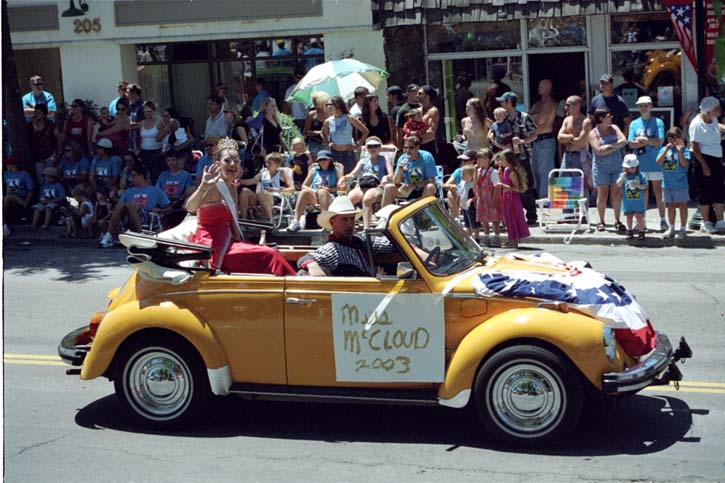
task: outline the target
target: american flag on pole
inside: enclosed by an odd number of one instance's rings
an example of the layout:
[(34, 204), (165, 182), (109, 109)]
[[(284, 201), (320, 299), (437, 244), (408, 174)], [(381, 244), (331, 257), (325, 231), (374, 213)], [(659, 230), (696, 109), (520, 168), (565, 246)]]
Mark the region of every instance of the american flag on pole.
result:
[(663, 4), (670, 17), (683, 51), (695, 69), (697, 71), (697, 62), (695, 56), (695, 52), (693, 38), (693, 27), (692, 23), (693, 17), (693, 4), (692, 0), (663, 0)]

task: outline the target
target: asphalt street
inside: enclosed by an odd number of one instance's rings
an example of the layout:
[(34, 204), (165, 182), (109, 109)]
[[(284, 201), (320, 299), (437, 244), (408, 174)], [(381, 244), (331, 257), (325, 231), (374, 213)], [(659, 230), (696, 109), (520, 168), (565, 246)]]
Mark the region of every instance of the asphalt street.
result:
[(435, 408), (249, 402), (230, 397), (214, 402), (200, 428), (175, 432), (157, 432), (135, 426), (122, 415), (108, 380), (81, 381), (77, 376), (67, 376), (55, 348), (64, 334), (86, 323), (92, 313), (105, 307), (105, 294), (131, 273), (123, 251), (36, 242), (12, 242), (4, 248), (4, 320), (4, 480), (15, 482), (48, 482), (92, 479), (113, 482), (336, 481), (494, 481), (498, 482), (641, 481), (725, 481), (725, 266), (725, 248), (701, 249), (546, 245), (542, 247), (566, 260), (588, 260), (595, 268), (616, 278), (635, 294), (656, 327), (675, 340), (685, 334), (695, 356), (682, 367), (686, 380), (677, 392), (673, 386), (648, 389), (629, 399), (590, 408), (574, 434), (548, 447), (529, 451), (502, 447), (481, 434), (466, 411)]

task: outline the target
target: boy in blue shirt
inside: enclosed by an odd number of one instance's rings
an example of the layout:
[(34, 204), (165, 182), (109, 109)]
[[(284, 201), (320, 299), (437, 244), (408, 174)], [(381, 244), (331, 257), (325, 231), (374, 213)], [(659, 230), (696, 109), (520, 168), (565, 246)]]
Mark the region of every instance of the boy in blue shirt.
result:
[(11, 155), (4, 159), (4, 163), (7, 169), (3, 176), (4, 180), (3, 215), (4, 224), (3, 228), (5, 236), (9, 236), (8, 222), (18, 220), (22, 213), (28, 210), (33, 195), (34, 185), (31, 176), (24, 170), (20, 170), (22, 162), (15, 156)]
[(91, 162), (89, 177), (89, 182), (94, 192), (98, 192), (99, 188), (107, 188), (111, 193), (119, 187), (119, 178), (122, 170), (121, 159), (117, 156), (110, 154), (113, 147), (112, 141), (107, 138), (103, 138), (97, 141), (98, 154)]
[[(678, 241), (687, 237), (687, 219), (688, 215), (687, 204), (689, 197), (687, 173), (690, 159), (690, 151), (685, 145), (681, 129), (676, 126), (667, 131), (667, 144), (660, 151), (656, 161), (663, 169), (663, 198), (667, 207), (669, 226), (664, 234), (665, 238), (675, 237)], [(676, 208), (679, 209), (681, 223), (680, 228), (675, 235)]]
[(396, 197), (401, 197), (412, 201), (427, 196), (433, 196), (437, 193), (435, 180), (437, 172), (434, 158), (430, 152), (420, 149), (420, 139), (416, 136), (408, 136), (404, 142), (404, 150), (407, 152), (398, 159), (392, 183), (385, 184), (382, 201), (383, 207), (394, 202)]
[(99, 248), (111, 248), (114, 244), (114, 238), (123, 215), (127, 214), (129, 228), (135, 231), (141, 231), (143, 224), (148, 222), (150, 212), (159, 213), (171, 203), (165, 193), (155, 186), (149, 185), (147, 180), (148, 172), (142, 164), (136, 162), (131, 173), (134, 186), (125, 191), (113, 211), (107, 232), (100, 238)]
[(177, 154), (174, 150), (170, 150), (165, 154), (167, 166), (170, 168), (160, 174), (156, 184), (157, 188), (164, 192), (170, 201), (170, 205), (163, 210), (164, 224), (168, 229), (175, 226), (182, 220), (186, 214), (184, 204), (187, 197), (195, 188), (194, 183), (189, 173), (181, 168), (182, 162), (177, 156)]
[(54, 212), (58, 209), (65, 200), (65, 191), (62, 186), (58, 181), (58, 177), (57, 170), (52, 167), (47, 167), (43, 172), (45, 183), (40, 187), (39, 196), (39, 202), (34, 206), (34, 210), (32, 223), (33, 229), (37, 228), (41, 213), (45, 214), (42, 229), (47, 229), (49, 225)]
[(626, 154), (622, 163), (623, 171), (617, 180), (617, 186), (622, 189), (621, 204), (621, 211), (626, 216), (627, 232), (627, 239), (634, 239), (634, 234), (632, 225), (633, 217), (636, 219), (639, 230), (638, 240), (645, 240), (645, 225), (644, 216), (646, 209), (644, 194), (647, 187), (647, 181), (643, 174), (639, 171), (639, 162), (636, 154)]

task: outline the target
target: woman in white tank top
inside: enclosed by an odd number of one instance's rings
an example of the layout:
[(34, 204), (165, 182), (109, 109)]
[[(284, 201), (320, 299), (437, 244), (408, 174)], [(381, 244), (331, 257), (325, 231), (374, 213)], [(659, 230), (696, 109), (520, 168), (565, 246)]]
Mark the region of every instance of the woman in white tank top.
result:
[(154, 103), (150, 101), (146, 101), (143, 106), (144, 114), (144, 120), (139, 124), (140, 134), (140, 149), (138, 156), (150, 171), (152, 182), (155, 182), (159, 175), (164, 170), (162, 152), (162, 141), (165, 133), (160, 128), (161, 121), (156, 115), (156, 107)]

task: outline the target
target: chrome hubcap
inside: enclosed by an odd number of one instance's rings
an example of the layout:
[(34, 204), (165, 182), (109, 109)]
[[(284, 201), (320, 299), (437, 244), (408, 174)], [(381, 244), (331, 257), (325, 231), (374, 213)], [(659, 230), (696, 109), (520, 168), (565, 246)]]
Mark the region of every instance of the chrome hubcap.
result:
[(191, 400), (192, 388), (192, 383), (188, 366), (180, 357), (173, 353), (165, 351), (154, 350), (143, 354), (134, 360), (127, 370), (127, 381), (132, 402), (146, 417), (162, 420), (173, 416), (187, 407)]
[(562, 418), (564, 413), (563, 409), (566, 402), (561, 381), (556, 374), (535, 364), (517, 362), (498, 369), (492, 377), (493, 383), (489, 390), (491, 407), (496, 423), (504, 430), (510, 433), (519, 435), (524, 434), (540, 436), (554, 429)]

